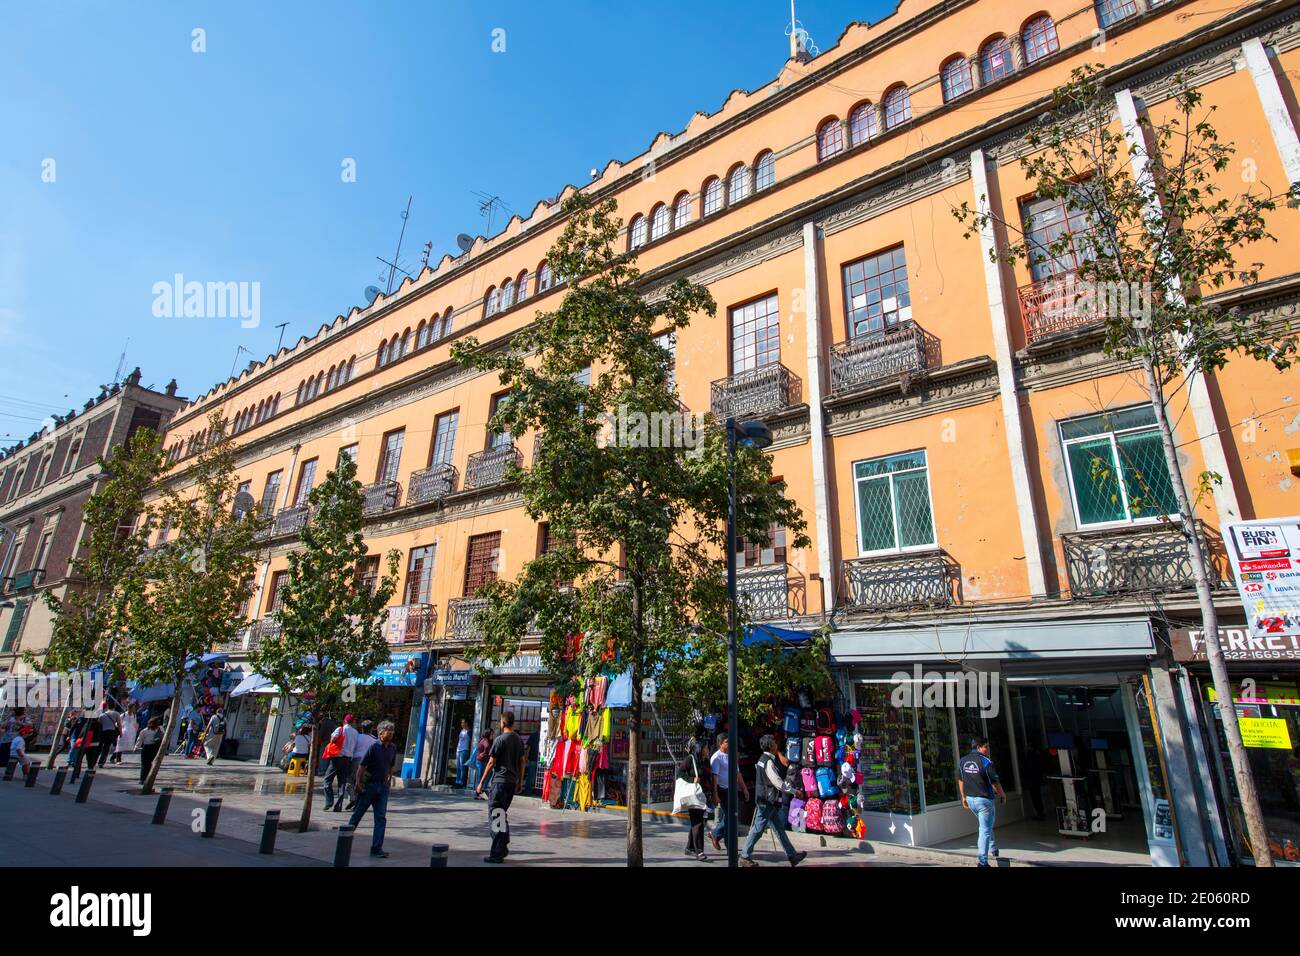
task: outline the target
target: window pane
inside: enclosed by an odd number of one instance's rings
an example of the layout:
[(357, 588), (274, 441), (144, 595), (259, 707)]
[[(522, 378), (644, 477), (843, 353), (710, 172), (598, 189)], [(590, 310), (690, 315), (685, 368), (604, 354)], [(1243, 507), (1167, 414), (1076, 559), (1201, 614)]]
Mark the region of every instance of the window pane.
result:
[(894, 476), (894, 487), (900, 548), (934, 544), (934, 533), (929, 500), (928, 471), (918, 471)]
[(732, 342), (732, 373), (736, 374), (753, 369), (765, 367), (779, 362), (780, 354), (778, 296), (774, 295), (731, 310)]
[(1103, 437), (1068, 445), (1067, 450), (1081, 525), (1085, 525), (1103, 522), (1124, 520), (1126, 516), (1109, 438)]
[(1119, 435), (1116, 439), (1126, 491), (1130, 504), (1130, 512), (1133, 517), (1148, 517), (1177, 513), (1177, 505), (1162, 447), (1160, 435), (1155, 430)]
[(864, 553), (896, 548), (889, 483), (889, 479), (873, 479), (859, 482), (858, 488), (861, 529), (861, 549)]
[(924, 772), (923, 783), (927, 808), (958, 801), (956, 760), (953, 751), (952, 717), (947, 707), (927, 707), (919, 708), (920, 755)]
[(910, 295), (904, 251), (901, 246), (843, 266), (843, 271), (849, 334), (854, 338), (881, 332), (896, 325), (910, 314)]

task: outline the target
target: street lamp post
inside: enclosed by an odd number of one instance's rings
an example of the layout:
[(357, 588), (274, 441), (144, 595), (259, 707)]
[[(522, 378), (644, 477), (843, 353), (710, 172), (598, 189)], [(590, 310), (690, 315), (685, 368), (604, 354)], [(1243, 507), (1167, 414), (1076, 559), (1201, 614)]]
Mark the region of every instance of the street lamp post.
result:
[(738, 422), (734, 416), (726, 420), (729, 491), (726, 542), (728, 609), (728, 775), (726, 819), (728, 867), (738, 867), (738, 702), (737, 679), (737, 582), (736, 563), (737, 533), (736, 528), (737, 512), (735, 462), (738, 443), (764, 449), (772, 444), (771, 430), (761, 421)]

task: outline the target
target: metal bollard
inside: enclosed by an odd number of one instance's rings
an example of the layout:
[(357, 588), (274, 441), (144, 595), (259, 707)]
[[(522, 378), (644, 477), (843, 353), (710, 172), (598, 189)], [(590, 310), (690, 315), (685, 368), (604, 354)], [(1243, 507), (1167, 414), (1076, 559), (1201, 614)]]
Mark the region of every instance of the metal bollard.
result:
[(445, 868), (448, 864), (447, 858), (449, 849), (449, 844), (438, 843), (432, 845), (431, 852), (430, 867)]
[(39, 763), (33, 763), (27, 770), (26, 779), (24, 784), (25, 788), (34, 788), (36, 783), (40, 768)]
[(201, 837), (210, 839), (215, 836), (217, 824), (222, 803), (222, 798), (210, 798), (206, 812), (204, 829)]
[(18, 761), (16, 758), (10, 759), (6, 765), (3, 778), (6, 782), (14, 778), (15, 771), (18, 765)]
[(267, 810), (258, 854), (269, 855), (274, 853), (276, 839), (281, 811), (277, 809)]
[(169, 808), (173, 792), (173, 788), (169, 787), (163, 787), (160, 792), (158, 802), (151, 822), (155, 825), (160, 825), (164, 824)]
[(346, 824), (339, 827), (335, 854), (333, 866), (337, 868), (350, 866), (351, 851), (355, 828)]
[(67, 775), (67, 771), (66, 767), (61, 767), (56, 771), (54, 780), (50, 792), (51, 796), (56, 796), (60, 794), (64, 785)]
[(96, 774), (95, 770), (91, 769), (83, 776), (75, 799), (75, 803), (85, 803), (87, 799)]

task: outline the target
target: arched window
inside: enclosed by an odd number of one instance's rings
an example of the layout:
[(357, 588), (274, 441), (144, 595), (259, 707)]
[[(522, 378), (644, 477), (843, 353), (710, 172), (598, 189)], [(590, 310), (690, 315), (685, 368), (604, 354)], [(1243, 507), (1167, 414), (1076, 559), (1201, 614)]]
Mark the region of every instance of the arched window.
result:
[(1136, 0), (1094, 0), (1095, 8), (1099, 25), (1104, 28), (1130, 16), (1137, 12), (1137, 5)]
[(498, 291), (494, 288), (490, 288), (485, 297), (485, 317), (494, 315), (498, 310), (499, 306)]
[(330, 366), (326, 380), (326, 391), (331, 390), (335, 388), (337, 384), (336, 374), (337, 376), (338, 366)]
[(647, 229), (645, 217), (637, 213), (630, 222), (629, 229), (629, 249), (637, 249), (646, 244), (647, 238)]
[(508, 309), (514, 305), (514, 285), (512, 279), (506, 279), (501, 286), (501, 309)]
[(906, 86), (899, 84), (887, 91), (882, 100), (885, 129), (892, 129), (901, 124), (910, 121), (912, 117), (909, 92)]
[(1055, 25), (1051, 17), (1042, 13), (1028, 21), (1022, 29), (1023, 48), (1026, 64), (1033, 63), (1059, 50), (1059, 41)]
[(453, 309), (449, 307), (444, 316), (441, 331), (442, 337), (446, 337), (452, 332), (453, 316)]
[(320, 393), (324, 380), (325, 373), (323, 371), (317, 374), (313, 396), (317, 395)]
[[(548, 263), (544, 261), (539, 266), (536, 273), (537, 277), (537, 290), (539, 293), (550, 289), (552, 285), (552, 273)], [(450, 332), (450, 320), (446, 324), (446, 331)], [(450, 319), (450, 313), (447, 318)]]
[(674, 218), (673, 229), (680, 229), (689, 224), (691, 220), (691, 200), (690, 195), (686, 192), (682, 192), (675, 201), (674, 206)]
[(765, 151), (757, 157), (754, 167), (754, 186), (755, 192), (761, 192), (775, 184), (775, 157), (771, 151)]
[(387, 340), (382, 340), (377, 351), (377, 367), (382, 367), (386, 365), (388, 361), (388, 347)]
[(723, 200), (723, 189), (721, 180), (716, 177), (712, 177), (706, 181), (702, 190), (702, 212), (705, 217), (715, 214), (722, 208)]
[[(351, 380), (353, 376), (355, 358), (355, 354), (349, 360), (344, 378), (345, 383)], [(278, 403), (278, 394), (275, 401)]]
[(403, 357), (407, 354), (408, 350), (410, 335), (410, 330), (409, 328), (403, 332), (397, 352), (393, 359), (399, 359)]
[(528, 297), (528, 282), (529, 276), (526, 270), (520, 273), (516, 281), (516, 302), (522, 302)]
[(850, 115), (849, 122), (850, 146), (856, 146), (867, 141), (877, 135), (877, 120), (875, 107), (869, 103), (863, 103), (854, 108)]
[(843, 148), (843, 133), (841, 124), (838, 118), (831, 118), (822, 123), (817, 132), (817, 153), (819, 161), (825, 160), (839, 153)]
[(973, 79), (969, 60), (963, 55), (959, 54), (946, 61), (941, 69), (941, 83), (944, 102), (949, 102), (973, 90)]
[(668, 205), (660, 203), (651, 212), (651, 240), (657, 240), (667, 235), (670, 230), (671, 214)]
[(981, 85), (988, 85), (1003, 77), (1011, 74), (1015, 69), (1009, 40), (1005, 37), (994, 37), (986, 42), (980, 49), (979, 58)]
[(429, 343), (430, 335), (429, 337), (430, 327), (423, 319), (417, 326), (416, 339), (416, 349), (422, 349)]
[(272, 402), (271, 410), (268, 417), (273, 416), (278, 413), (278, 407), (280, 399), (280, 393), (276, 393)]
[(296, 398), (296, 403), (300, 404), (305, 401), (305, 389), (306, 385), (305, 381), (301, 381), (297, 389)]
[(728, 204), (731, 205), (743, 200), (749, 195), (749, 169), (741, 164), (733, 168), (728, 177)]

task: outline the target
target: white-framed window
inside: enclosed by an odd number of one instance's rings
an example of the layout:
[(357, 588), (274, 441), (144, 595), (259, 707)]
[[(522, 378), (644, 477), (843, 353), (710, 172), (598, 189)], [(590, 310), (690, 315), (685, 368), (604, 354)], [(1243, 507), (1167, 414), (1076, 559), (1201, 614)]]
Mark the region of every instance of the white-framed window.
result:
[(690, 195), (686, 193), (682, 193), (677, 199), (675, 205), (673, 229), (680, 229), (689, 224), (691, 220), (691, 199)]
[(759, 156), (754, 167), (754, 183), (756, 192), (760, 192), (773, 186), (775, 182), (775, 157), (771, 151), (766, 151)]
[(671, 388), (676, 386), (676, 334), (674, 330), (657, 335), (654, 339), (655, 344), (669, 353), (669, 369), (668, 382)]
[(728, 178), (728, 205), (733, 205), (747, 198), (749, 194), (750, 172), (747, 167), (740, 165), (732, 170)]
[(1152, 405), (1143, 405), (1104, 412), (1060, 422), (1059, 427), (1077, 524), (1079, 528), (1121, 524), (1146, 523), (1179, 513)]
[(857, 511), (859, 553), (863, 555), (893, 553), (931, 548), (936, 544), (926, 450), (918, 450), (854, 463), (855, 496)]
[(646, 244), (647, 240), (647, 225), (645, 217), (639, 214), (632, 219), (629, 231), (629, 249), (637, 249)]
[(651, 218), (651, 240), (659, 240), (669, 233), (671, 218), (671, 209), (665, 204), (660, 204), (653, 210)]

